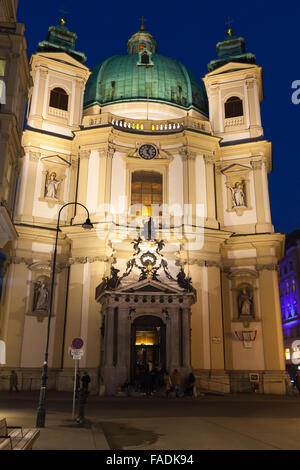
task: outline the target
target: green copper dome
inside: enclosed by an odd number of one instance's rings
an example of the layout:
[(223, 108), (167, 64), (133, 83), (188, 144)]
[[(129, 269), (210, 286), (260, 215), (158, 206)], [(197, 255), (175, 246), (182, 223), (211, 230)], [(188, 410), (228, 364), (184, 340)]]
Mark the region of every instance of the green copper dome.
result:
[(208, 116), (207, 98), (204, 85), (199, 81), (197, 77), (176, 59), (165, 57), (156, 53), (157, 49), (157, 44), (152, 35), (146, 31), (142, 30), (132, 35), (127, 44), (127, 55), (116, 55), (97, 65), (93, 70), (86, 87), (84, 104), (85, 108), (98, 104), (102, 106), (118, 102), (145, 101), (159, 102), (173, 105), (187, 110), (193, 108)]

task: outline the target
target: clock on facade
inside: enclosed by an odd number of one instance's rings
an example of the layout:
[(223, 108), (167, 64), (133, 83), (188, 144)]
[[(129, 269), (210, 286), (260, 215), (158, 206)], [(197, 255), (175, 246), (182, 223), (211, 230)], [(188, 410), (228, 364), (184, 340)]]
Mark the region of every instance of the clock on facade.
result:
[(156, 154), (157, 154), (157, 150), (153, 145), (145, 144), (139, 147), (139, 155), (143, 158), (149, 160), (155, 158)]

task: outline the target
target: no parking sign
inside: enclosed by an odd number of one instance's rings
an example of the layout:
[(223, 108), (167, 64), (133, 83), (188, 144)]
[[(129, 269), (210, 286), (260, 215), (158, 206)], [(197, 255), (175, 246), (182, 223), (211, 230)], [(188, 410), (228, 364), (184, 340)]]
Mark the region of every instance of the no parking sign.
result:
[(76, 360), (74, 359), (80, 360), (84, 354), (84, 347), (83, 349), (84, 342), (82, 338), (77, 337), (75, 338), (74, 338), (71, 344), (70, 353), (73, 359)]

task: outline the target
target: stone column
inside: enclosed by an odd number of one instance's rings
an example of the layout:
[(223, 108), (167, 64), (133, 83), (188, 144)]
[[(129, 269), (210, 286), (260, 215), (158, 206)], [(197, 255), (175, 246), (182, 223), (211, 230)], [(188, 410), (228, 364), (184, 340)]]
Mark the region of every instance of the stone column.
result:
[(207, 262), (208, 269), (209, 309), (210, 336), (211, 362), (211, 370), (224, 370), (225, 366), (224, 361), (223, 328), (222, 307), (221, 303), (222, 293), (221, 295), (220, 272), (220, 268), (214, 263)]
[(191, 337), (190, 324), (190, 308), (186, 307), (182, 309), (183, 313), (182, 320), (183, 318), (182, 327), (182, 338), (183, 360), (183, 367), (188, 368), (190, 368), (191, 364), (191, 346), (190, 341)]
[[(34, 205), (34, 199), (36, 183), (37, 169), (38, 163), (41, 155), (39, 152), (35, 152), (29, 151), (29, 156), (26, 158), (29, 158), (28, 164), (27, 177), (25, 182), (24, 180), (25, 188), (22, 184), (22, 193), (24, 190), (25, 194), (23, 204), (23, 210), (19, 212), (19, 216), (22, 221), (27, 222), (32, 220), (32, 213)], [(38, 194), (40, 197), (40, 192)], [(19, 211), (21, 208), (19, 206)]]
[(261, 297), (261, 308), (263, 343), (265, 363), (265, 372), (263, 380), (264, 393), (281, 394), (286, 394), (285, 378), (286, 374), (285, 368), (284, 347), (281, 318), (277, 270), (277, 265), (270, 264), (265, 266), (257, 266), (259, 273), (259, 281), (260, 289), (262, 293)]
[[(111, 189), (112, 167), (112, 160), (114, 153), (114, 148), (110, 146), (108, 147), (99, 148), (98, 151), (100, 159), (99, 171), (98, 200), (98, 206), (106, 205), (106, 212), (108, 212), (108, 205), (110, 204), (111, 194)], [(101, 209), (101, 215), (104, 215), (104, 211)]]
[(266, 216), (267, 216), (265, 208), (265, 197), (263, 185), (262, 164), (261, 159), (260, 161), (254, 160), (256, 161), (251, 161), (251, 165), (253, 169), (254, 183), (256, 210), (257, 217), (256, 232), (259, 233), (272, 232), (273, 228), (271, 224), (266, 222)]
[[(80, 162), (79, 171), (78, 186), (77, 201), (82, 204), (86, 206), (87, 194), (88, 172), (89, 162), (89, 158), (92, 150), (85, 150), (80, 150)], [(83, 208), (78, 206), (75, 219), (75, 223), (80, 223), (86, 221), (86, 213)]]
[(120, 383), (124, 383), (126, 379), (130, 379), (130, 355), (131, 351), (130, 336), (130, 330), (131, 326), (130, 322), (128, 318), (129, 312), (129, 307), (128, 306), (124, 307), (120, 307), (119, 310), (118, 340), (118, 361), (117, 365), (118, 371), (118, 377), (120, 377)]
[(221, 227), (224, 226), (224, 216), (223, 195), (223, 190), (222, 192), (223, 185), (223, 181), (222, 166), (218, 165), (215, 169), (216, 179), (216, 197), (217, 209), (216, 218), (218, 222), (219, 222)]
[(166, 324), (166, 368), (171, 374), (172, 360), (172, 326), (170, 318), (170, 316), (168, 313), (165, 324)]
[(74, 366), (74, 362), (68, 353), (68, 347), (74, 338), (81, 335), (81, 320), (82, 308), (83, 290), (84, 268), (83, 262), (76, 262), (70, 266), (69, 288), (67, 316), (65, 336), (64, 364), (64, 368), (69, 368)]
[(178, 307), (174, 307), (176, 308), (168, 309), (170, 318), (170, 323), (171, 323), (170, 327), (171, 333), (170, 337), (171, 343), (170, 345), (171, 359), (169, 363), (171, 368), (170, 373), (172, 373), (175, 368), (179, 369), (180, 367), (179, 354), (179, 347), (180, 349), (179, 340), (179, 316)]
[(206, 226), (213, 228), (219, 228), (218, 220), (217, 222), (216, 217), (216, 210), (215, 189), (214, 166), (214, 158), (210, 155), (204, 155), (205, 166), (206, 176), (206, 197), (207, 211)]

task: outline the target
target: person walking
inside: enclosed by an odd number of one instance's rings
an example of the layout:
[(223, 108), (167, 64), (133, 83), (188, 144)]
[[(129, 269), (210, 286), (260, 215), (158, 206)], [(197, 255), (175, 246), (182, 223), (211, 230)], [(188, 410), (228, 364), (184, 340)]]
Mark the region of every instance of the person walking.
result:
[(17, 389), (18, 381), (18, 377), (15, 371), (13, 370), (11, 371), (10, 380), (10, 387), (9, 392), (13, 392), (12, 391), (14, 387), (17, 393), (18, 391), (18, 387)]
[(87, 394), (88, 394), (88, 390), (89, 384), (91, 380), (89, 375), (88, 375), (86, 371), (85, 371), (81, 379), (82, 385), (82, 387), (86, 393)]
[(174, 387), (175, 395), (178, 399), (180, 396), (181, 384), (182, 380), (180, 372), (176, 369), (175, 369), (173, 373), (172, 380), (173, 385)]

